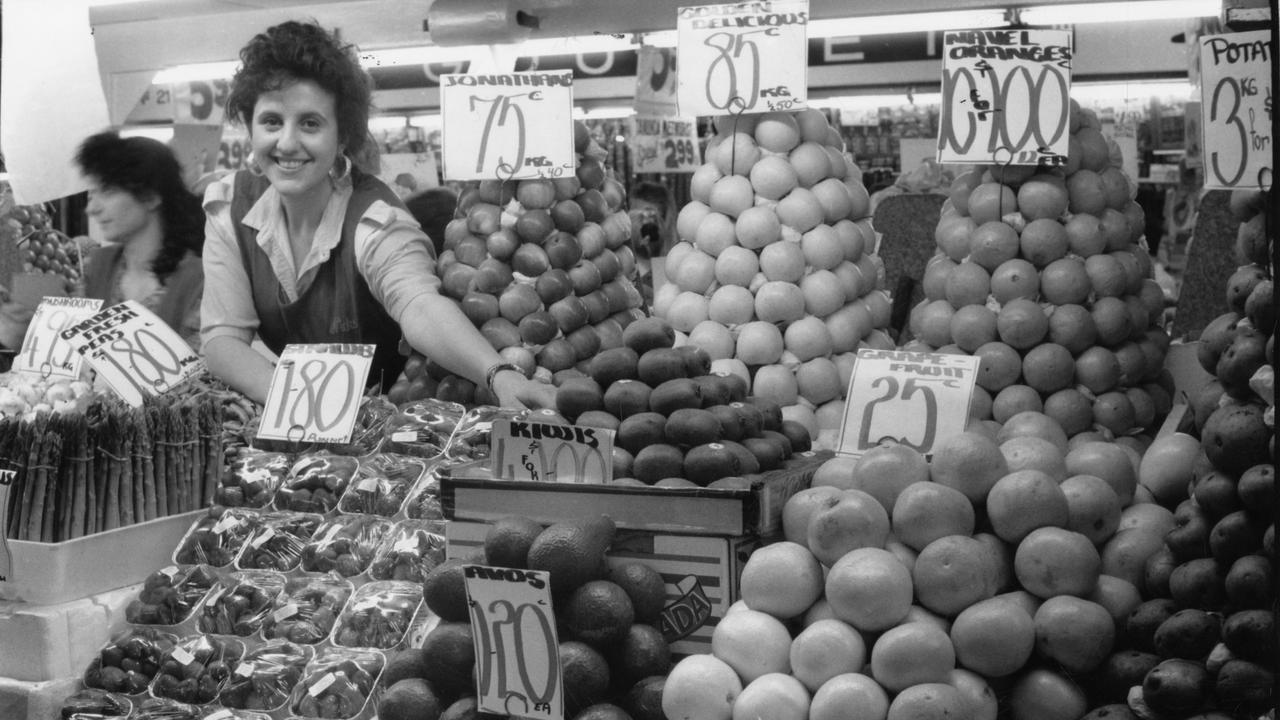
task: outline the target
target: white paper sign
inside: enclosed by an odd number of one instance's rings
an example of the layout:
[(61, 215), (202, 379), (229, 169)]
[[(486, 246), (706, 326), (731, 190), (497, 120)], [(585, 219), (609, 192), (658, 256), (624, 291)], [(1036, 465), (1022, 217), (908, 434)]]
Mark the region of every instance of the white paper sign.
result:
[(946, 31), (943, 40), (943, 67), (937, 160), (944, 163), (990, 163), (1024, 165), (1065, 165), (1069, 140), (1071, 63), (1073, 51), (1070, 31), (1035, 29), (994, 30)]
[(644, 44), (637, 53), (636, 90), (634, 100), (634, 107), (637, 113), (643, 115), (676, 116), (678, 112), (676, 97), (677, 57), (675, 48), (660, 48)]
[(42, 378), (56, 377), (73, 379), (79, 377), (83, 358), (72, 344), (62, 337), (62, 332), (93, 315), (101, 309), (102, 301), (97, 299), (66, 297), (45, 297), (36, 308), (24, 339), (21, 351), (15, 358), (13, 366), (15, 371), (37, 375)]
[(204, 370), (204, 364), (179, 335), (162, 320), (138, 302), (130, 300), (104, 309), (62, 332), (62, 337), (72, 343), (109, 387), (132, 406), (141, 407), (145, 396), (162, 394)]
[(576, 164), (572, 115), (573, 79), (571, 70), (547, 72), (518, 72), (495, 74), (446, 74), (441, 76), (442, 158), (444, 177), (450, 180), (466, 180), (550, 178), (573, 174)]
[(288, 344), (284, 349), (273, 373), (257, 438), (302, 442), (345, 443), (350, 441), (357, 419), (375, 348), (373, 344)]
[(469, 602), (476, 657), (476, 679), (479, 710), (514, 717), (559, 719), (564, 717), (562, 679), (555, 619), (549, 588), (550, 573), (539, 571), (465, 565), (464, 576)]
[(809, 6), (808, 0), (767, 0), (760, 2), (750, 2), (677, 8), (677, 33), (679, 68), (676, 91), (681, 116), (716, 115), (741, 112), (750, 113), (804, 109), (807, 97), (807, 29)]
[(492, 475), (500, 479), (542, 482), (607, 483), (612, 481), (612, 453), (615, 431), (582, 426), (513, 420), (493, 422), (491, 432)]
[(928, 455), (939, 440), (964, 431), (980, 358), (972, 356), (890, 350), (863, 349), (858, 352), (850, 381), (838, 452), (859, 455), (884, 441), (898, 442)]
[(1271, 67), (1275, 50), (1267, 30), (1206, 36), (1200, 39), (1204, 146), (1205, 188), (1216, 189), (1270, 187), (1271, 181), (1273, 142)]
[(696, 121), (692, 119), (653, 117), (637, 117), (632, 120), (633, 131), (630, 143), (635, 173), (692, 173), (702, 164), (698, 142)]

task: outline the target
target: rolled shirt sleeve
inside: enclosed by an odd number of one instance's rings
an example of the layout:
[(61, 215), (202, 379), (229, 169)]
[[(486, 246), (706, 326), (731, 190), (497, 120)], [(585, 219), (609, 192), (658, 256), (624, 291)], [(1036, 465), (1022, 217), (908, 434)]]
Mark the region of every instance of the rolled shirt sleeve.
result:
[(405, 312), (415, 299), (426, 293), (438, 293), (440, 281), (436, 274), (433, 246), (418, 224), (408, 212), (381, 201), (376, 201), (366, 210), (355, 232), (355, 244), (357, 268), (367, 282), (374, 297), (400, 325)]
[(205, 243), (203, 252), (204, 290), (200, 308), (201, 327), (200, 338), (202, 349), (213, 337), (228, 336), (250, 343), (258, 330), (259, 320), (248, 275), (243, 263), (231, 217), (231, 200), (235, 175), (231, 174), (210, 185), (206, 190), (203, 206), (206, 212)]

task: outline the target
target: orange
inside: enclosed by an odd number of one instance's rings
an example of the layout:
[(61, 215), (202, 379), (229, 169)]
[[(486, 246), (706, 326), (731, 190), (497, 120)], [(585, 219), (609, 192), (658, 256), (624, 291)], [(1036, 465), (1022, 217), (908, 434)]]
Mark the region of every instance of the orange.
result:
[(784, 333), (784, 343), (785, 349), (791, 352), (802, 362), (809, 360), (813, 358), (830, 354), (832, 347), (832, 340), (826, 325), (820, 318), (808, 315), (790, 324)]
[(1084, 213), (1099, 216), (1107, 209), (1107, 202), (1106, 193), (1101, 176), (1096, 172), (1087, 169), (1083, 169), (1067, 177), (1067, 186), (1069, 197), (1069, 210), (1073, 213)]
[[(717, 257), (723, 250), (736, 244), (736, 240), (733, 219), (713, 209), (702, 221), (695, 232), (694, 241), (696, 248), (705, 254), (713, 258)], [(719, 182), (724, 182), (727, 178)]]
[(957, 211), (968, 216), (968, 199), (973, 189), (977, 187), (982, 181), (982, 172), (978, 169), (971, 169), (957, 176), (953, 181), (949, 189), (948, 199)]
[(1141, 428), (1149, 428), (1154, 422), (1156, 418), (1156, 409), (1154, 401), (1146, 389), (1139, 387), (1129, 387), (1124, 392), (1134, 407), (1135, 417), (1134, 426)]
[(781, 236), (781, 223), (773, 209), (763, 206), (756, 206), (745, 210), (739, 214), (735, 223), (735, 233), (739, 244), (744, 248), (752, 250), (758, 250), (778, 240)]
[(823, 571), (818, 561), (806, 547), (797, 543), (784, 541), (764, 546), (753, 552), (743, 568), (740, 583), (740, 594), (748, 607), (784, 619), (795, 617), (801, 614), (823, 593)]
[(1048, 317), (1037, 303), (1023, 298), (1016, 298), (1003, 305), (997, 315), (997, 330), (1001, 341), (1014, 349), (1023, 350), (1033, 347), (1044, 338), (1048, 330)]
[(967, 260), (953, 267), (946, 278), (944, 289), (945, 298), (955, 309), (971, 304), (985, 304), (991, 289), (991, 277), (987, 269), (978, 263)]
[(1063, 454), (1067, 453), (1068, 443), (1067, 436), (1060, 426), (1051, 418), (1039, 411), (1030, 410), (1016, 414), (1005, 421), (1001, 430), (997, 437), (997, 442), (1002, 444), (1009, 440), (1020, 437), (1036, 437), (1049, 441)]
[(1088, 475), (1102, 479), (1116, 494), (1121, 507), (1129, 505), (1138, 482), (1137, 473), (1129, 461), (1127, 454), (1123, 449), (1114, 443), (1093, 441), (1080, 444), (1069, 451), (1065, 459), (1068, 472), (1072, 475)]
[(1008, 463), (1011, 472), (1027, 469), (1034, 469), (1045, 473), (1058, 482), (1067, 476), (1064, 458), (1065, 442), (1060, 445), (1048, 439), (1033, 435), (1025, 435), (1011, 438), (1000, 443), (1000, 448)]
[(951, 718), (972, 718), (968, 699), (955, 687), (944, 682), (932, 682), (910, 686), (894, 697), (886, 716), (886, 720), (945, 720)]
[[(837, 233), (845, 250), (845, 259), (854, 263), (858, 262), (867, 249), (868, 245), (868, 238), (864, 236), (860, 225), (846, 218), (835, 222), (833, 226)], [(874, 238), (870, 239), (874, 242)]]
[(1099, 217), (1102, 234), (1106, 242), (1107, 251), (1127, 251), (1131, 248), (1129, 221), (1125, 214), (1113, 208), (1106, 208)]
[(931, 302), (927, 302), (913, 309), (910, 325), (911, 331), (916, 337), (934, 348), (948, 344), (952, 341), (951, 330), (951, 321), (954, 310), (952, 305), (946, 300), (939, 300)]
[(800, 681), (788, 674), (780, 673), (770, 673), (750, 682), (738, 696), (734, 703), (733, 716), (735, 720), (745, 720), (755, 718), (772, 718), (778, 720), (807, 720), (810, 701), (809, 693)]
[(778, 201), (798, 185), (798, 179), (795, 169), (785, 158), (774, 155), (765, 155), (751, 169), (748, 176), (757, 195), (768, 200)]
[(996, 341), (983, 344), (972, 353), (980, 359), (977, 384), (989, 392), (996, 392), (1016, 382), (1021, 374), (1021, 358), (1017, 351), (1005, 343)]
[(939, 628), (944, 632), (949, 632), (950, 628), (950, 620), (918, 604), (912, 606), (906, 617), (901, 624), (914, 623), (918, 622), (931, 624)]
[(804, 141), (822, 142), (826, 138), (827, 132), (830, 126), (825, 115), (819, 110), (815, 108), (807, 108), (794, 114)]
[(1005, 423), (1012, 417), (1024, 411), (1041, 411), (1043, 406), (1039, 393), (1029, 385), (1015, 384), (1002, 389), (994, 398), (992, 406), (992, 418), (1000, 423)]
[(1124, 529), (1125, 518), (1122, 512), (1121, 529), (1106, 542), (1101, 551), (1102, 572), (1107, 575), (1121, 578), (1137, 586), (1144, 582), (1145, 569), (1148, 559), (1164, 546), (1164, 537), (1168, 530), (1156, 531), (1144, 528)]
[(899, 495), (892, 514), (892, 526), (895, 537), (910, 548), (919, 551), (937, 539), (949, 535), (971, 535), (974, 529), (975, 519), (974, 509), (969, 499), (958, 490), (935, 482), (920, 482), (907, 486)]
[(985, 503), (986, 496), (997, 481), (1008, 473), (1008, 465), (998, 446), (992, 439), (974, 432), (968, 431), (942, 439), (934, 446), (932, 460), (929, 466), (930, 476), (934, 483), (957, 490), (974, 503)]
[(1077, 673), (1087, 672), (1097, 667), (1110, 653), (1115, 641), (1115, 622), (1106, 608), (1092, 601), (1070, 595), (1059, 595), (1045, 600), (1036, 612), (1034, 618), (1037, 640), (1037, 651), (1045, 658), (1058, 663), (1067, 671)]
[(851, 352), (857, 349), (859, 341), (873, 330), (870, 314), (864, 305), (857, 303), (850, 303), (824, 318), (833, 341), (833, 351), (839, 353)]
[(791, 228), (800, 233), (804, 233), (822, 223), (824, 219), (824, 211), (816, 196), (813, 192), (806, 187), (799, 187), (794, 189), (779, 201), (775, 209), (779, 219), (783, 225)]
[(1074, 379), (1074, 360), (1070, 352), (1063, 346), (1052, 342), (1047, 342), (1036, 346), (1027, 352), (1023, 359), (1023, 375), (1026, 383), (1040, 393), (1047, 395), (1070, 386)]
[(1022, 256), (1036, 267), (1041, 268), (1065, 256), (1069, 246), (1069, 237), (1063, 225), (1056, 220), (1046, 219), (1040, 219), (1029, 222), (1020, 233), (1020, 249)]
[(739, 330), (736, 348), (736, 358), (748, 365), (762, 365), (776, 362), (780, 358), (784, 348), (783, 336), (775, 324), (761, 321), (754, 321), (743, 325)]
[(835, 268), (834, 273), (841, 285), (846, 303), (866, 295), (872, 288), (875, 282), (875, 278), (864, 278), (862, 271), (856, 263), (846, 260)]
[(805, 299), (806, 311), (811, 315), (821, 318), (826, 318), (844, 306), (849, 299), (846, 294), (846, 289), (840, 278), (829, 270), (821, 269), (812, 272), (804, 277), (800, 282), (801, 291)]
[(912, 604), (913, 588), (910, 572), (891, 552), (879, 548), (859, 548), (844, 555), (831, 566), (825, 582), (825, 596), (835, 616), (862, 632), (879, 632), (894, 627), (906, 616)]
[(668, 673), (662, 692), (662, 710), (668, 720), (731, 720), (735, 701), (742, 690), (741, 681), (732, 667), (710, 654), (692, 654), (679, 661)]
[(799, 389), (795, 374), (790, 368), (780, 364), (764, 365), (757, 369), (752, 384), (751, 395), (768, 399), (782, 405), (790, 405), (797, 402)]
[(1086, 213), (1076, 213), (1065, 224), (1063, 228), (1069, 249), (1078, 256), (1088, 258), (1105, 251), (1107, 246), (1107, 238), (1103, 235), (1101, 221), (1097, 216)]
[(875, 498), (865, 492), (855, 489), (846, 489), (832, 502), (818, 509), (810, 519), (806, 543), (815, 558), (825, 566), (829, 567), (850, 551), (864, 547), (883, 548), (890, 526), (889, 516)]
[(708, 299), (700, 293), (686, 291), (677, 296), (668, 309), (666, 317), (673, 329), (687, 334), (700, 323), (708, 319)]
[(860, 672), (866, 660), (867, 648), (862, 636), (853, 627), (841, 620), (832, 618), (819, 620), (807, 626), (791, 641), (790, 654), (791, 673), (811, 692), (815, 692), (833, 677), (843, 674)]
[(801, 235), (800, 245), (806, 262), (811, 268), (822, 270), (830, 270), (840, 265), (845, 260), (845, 249), (841, 242), (837, 233), (830, 225), (820, 224)]
[(734, 669), (743, 681), (749, 683), (760, 676), (772, 672), (789, 672), (791, 638), (786, 626), (781, 621), (769, 614), (752, 609), (748, 608), (726, 615), (716, 625), (711, 637), (711, 653)]
[(935, 229), (935, 241), (939, 249), (951, 259), (958, 262), (966, 258), (969, 253), (969, 240), (970, 236), (977, 226), (972, 218), (957, 215), (940, 219)]
[(990, 282), (990, 292), (999, 303), (1005, 303), (1017, 298), (1035, 299), (1039, 292), (1039, 275), (1032, 263), (1020, 258), (1013, 258), (1003, 263), (992, 272)]
[(1057, 219), (1066, 211), (1068, 203), (1067, 191), (1062, 179), (1052, 175), (1038, 174), (1025, 181), (1018, 190), (1017, 195), (1018, 207), (1023, 216), (1029, 221), (1040, 219)]
[(723, 285), (734, 285), (742, 287), (748, 287), (752, 279), (759, 270), (758, 254), (747, 248), (735, 245), (724, 248), (716, 258), (715, 271), (716, 281)]
[(851, 487), (868, 493), (878, 500), (891, 517), (897, 498), (904, 489), (914, 483), (927, 481), (929, 477), (929, 466), (924, 456), (915, 449), (899, 444), (883, 444), (870, 449), (861, 456), (854, 467)]
[(1094, 301), (1091, 311), (1091, 315), (1097, 334), (1097, 343), (1111, 347), (1118, 344), (1129, 337), (1132, 329), (1130, 325), (1130, 316), (1124, 301), (1116, 297), (1100, 297)]
[(1045, 669), (1033, 669), (1018, 678), (1011, 689), (1008, 700), (1011, 720), (1078, 720), (1088, 712), (1089, 704), (1085, 692), (1074, 682), (1061, 674)]
[(783, 323), (797, 320), (805, 315), (805, 299), (802, 291), (795, 283), (786, 281), (765, 281), (755, 293), (755, 313), (760, 320), (773, 323)]
[(830, 169), (830, 160), (820, 144), (816, 142), (803, 142), (793, 149), (789, 155), (790, 163), (795, 169), (800, 186), (804, 188), (809, 188), (828, 176)]
[(1105, 137), (1098, 128), (1090, 124), (1086, 124), (1072, 135), (1080, 143), (1081, 168), (1097, 172), (1103, 172), (1110, 164), (1110, 151)]
[[(848, 219), (854, 212), (855, 200), (850, 186), (835, 177), (830, 177), (815, 184), (812, 189), (824, 211), (824, 218), (827, 223), (835, 223), (843, 219)], [(839, 170), (844, 171), (843, 162)]]
[(1109, 391), (1119, 383), (1121, 369), (1114, 353), (1105, 347), (1095, 345), (1081, 353), (1076, 359), (1075, 369), (1076, 377), (1076, 384), (1083, 386), (1096, 395)]
[(1075, 356), (1095, 345), (1097, 334), (1092, 315), (1088, 309), (1078, 304), (1069, 304), (1056, 306), (1049, 316), (1049, 327), (1048, 334), (1049, 340), (1064, 347)]
[(1003, 598), (995, 597), (980, 601), (962, 610), (952, 623), (950, 635), (959, 665), (985, 676), (993, 678), (1008, 676), (1023, 668), (1034, 651), (1036, 638), (1033, 617), (1024, 608)]
[(1101, 545), (1114, 534), (1118, 527), (1121, 511), (1121, 500), (1115, 491), (1106, 481), (1091, 475), (1078, 474), (1069, 477), (1060, 484), (1068, 501), (1069, 513), (1068, 529), (1082, 534), (1087, 537), (1096, 545)]
[(966, 608), (979, 601), (993, 596), (996, 589), (991, 582), (986, 548), (981, 542), (967, 535), (954, 534), (938, 538), (925, 547), (917, 556), (912, 572), (912, 577), (917, 599), (924, 607), (945, 617), (953, 617)]
[(1014, 471), (1000, 479), (992, 488), (986, 499), (986, 506), (988, 518), (996, 535), (1007, 542), (1019, 542), (1032, 531), (1040, 527), (1065, 527), (1069, 521), (1069, 506), (1057, 480), (1042, 471), (1030, 469)]
[[(713, 292), (708, 302), (707, 313), (709, 320), (728, 326), (739, 325), (750, 322), (754, 317), (754, 297), (748, 288), (733, 284), (724, 284)], [(666, 312), (659, 313), (659, 316), (668, 316), (670, 311), (669, 306)]]
[(1057, 422), (1068, 436), (1073, 438), (1091, 428), (1093, 421), (1092, 402), (1082, 393), (1074, 387), (1057, 391), (1045, 398), (1043, 412)]
[(1137, 259), (1137, 254), (1131, 251), (1126, 250), (1109, 253), (1120, 262), (1125, 271), (1128, 283), (1127, 294), (1136, 294), (1141, 288), (1142, 281), (1146, 276), (1143, 270), (1144, 264)]
[(997, 339), (997, 325), (995, 313), (983, 304), (969, 304), (958, 308), (950, 318), (949, 328), (951, 340), (964, 352), (971, 353), (981, 346)]
[(881, 686), (868, 676), (860, 673), (844, 673), (831, 678), (814, 693), (811, 702), (809, 720), (885, 720), (889, 705), (889, 697)]
[(1136, 412), (1132, 402), (1124, 392), (1111, 391), (1100, 395), (1094, 400), (1094, 422), (1110, 431), (1116, 435), (1123, 435), (1136, 427)]
[(1132, 583), (1124, 579), (1103, 574), (1099, 576), (1098, 582), (1093, 591), (1086, 599), (1099, 604), (1105, 608), (1120, 628), (1126, 621), (1129, 615), (1143, 600), (1141, 593)]
[(1123, 295), (1127, 286), (1127, 281), (1124, 270), (1119, 261), (1114, 256), (1106, 254), (1099, 254), (1088, 257), (1085, 261), (1085, 269), (1091, 281), (1095, 297), (1117, 297)]
[(796, 118), (793, 114), (784, 112), (770, 112), (760, 116), (754, 130), (754, 138), (761, 148), (776, 153), (787, 153), (800, 142), (801, 131)]
[(1064, 595), (1083, 597), (1092, 592), (1100, 575), (1101, 558), (1093, 542), (1081, 533), (1059, 527), (1041, 527), (1032, 531), (1018, 544), (1014, 560), (1015, 575), (1024, 589), (1042, 598)]
[(1040, 278), (1042, 299), (1055, 305), (1080, 304), (1087, 300), (1092, 289), (1092, 284), (1081, 259), (1070, 257), (1064, 257), (1051, 263), (1041, 270)]
[(723, 175), (714, 163), (710, 162), (710, 154), (712, 149), (708, 147), (708, 161), (699, 167), (690, 178), (690, 194), (692, 199), (704, 204), (709, 203), (711, 189), (714, 185)]
[(980, 225), (984, 223), (1001, 219), (1004, 215), (1017, 212), (1018, 208), (1016, 195), (1010, 187), (996, 182), (984, 182), (973, 189), (968, 198), (968, 214), (976, 224)]
[(945, 299), (946, 284), (953, 269), (957, 267), (957, 263), (949, 258), (944, 254), (939, 253), (931, 258), (927, 264), (921, 282), (921, 286), (926, 299), (932, 300)]
[(738, 131), (729, 136), (714, 149), (707, 152), (708, 160), (713, 163), (721, 175), (729, 175), (734, 174), (747, 176), (752, 168), (761, 157), (761, 152), (755, 141), (748, 132)]
[(804, 276), (806, 263), (802, 248), (798, 243), (788, 242), (777, 242), (764, 247), (761, 251), (759, 257), (760, 268), (768, 280), (796, 283)]
[(1100, 171), (1106, 191), (1108, 206), (1120, 210), (1127, 209), (1131, 200), (1129, 195), (1130, 191), (1130, 182), (1119, 167), (1108, 167)]
[(985, 678), (978, 674), (962, 668), (956, 668), (951, 674), (948, 683), (959, 691), (966, 701), (968, 706), (966, 716), (972, 720), (997, 720), (999, 709), (999, 704), (996, 694)]
[[(694, 249), (684, 254), (678, 266), (673, 267), (672, 281), (683, 291), (694, 292), (702, 295), (707, 292), (715, 278), (715, 258), (699, 249)], [(713, 213), (708, 219), (717, 216)]]
[(729, 175), (721, 178), (715, 182), (711, 189), (708, 205), (712, 211), (734, 218), (747, 209), (754, 206), (754, 192), (749, 180), (741, 175)]
[(945, 683), (955, 665), (955, 652), (947, 633), (931, 623), (916, 622), (900, 625), (887, 630), (875, 642), (871, 649), (870, 664), (872, 677), (891, 692), (901, 692), (909, 687), (923, 683)]
[(1003, 263), (1017, 256), (1020, 245), (1019, 235), (1013, 227), (999, 220), (993, 220), (979, 225), (970, 235), (969, 248), (969, 260), (983, 267), (988, 271), (993, 271)]
[(677, 217), (676, 228), (678, 239), (692, 241), (698, 225), (701, 221), (711, 210), (707, 205), (697, 200), (692, 200), (681, 209)]

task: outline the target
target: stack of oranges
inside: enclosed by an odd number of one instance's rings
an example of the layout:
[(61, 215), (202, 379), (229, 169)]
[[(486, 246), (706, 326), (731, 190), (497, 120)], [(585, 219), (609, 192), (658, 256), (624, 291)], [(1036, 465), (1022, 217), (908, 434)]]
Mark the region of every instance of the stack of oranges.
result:
[(834, 436), (843, 414), (843, 398), (856, 349), (862, 345), (892, 349), (893, 341), (880, 329), (888, 326), (891, 306), (881, 288), (883, 271), (874, 252), (876, 237), (869, 221), (869, 199), (858, 168), (843, 151), (843, 140), (819, 110), (719, 117), (716, 132), (706, 151), (706, 162), (691, 178), (691, 202), (680, 211), (677, 222), (678, 243), (665, 260), (667, 283), (655, 292), (655, 312), (710, 353), (719, 368), (751, 378), (751, 394), (783, 405), (786, 418), (805, 425), (813, 437)]
[(1137, 186), (1122, 172), (1119, 151), (1101, 134), (1096, 114), (1072, 102), (1070, 153), (1061, 167), (983, 166), (956, 178), (935, 233), (938, 248), (922, 280), (925, 299), (911, 311), (910, 329), (914, 339), (906, 348), (970, 354), (982, 358), (973, 412), (977, 417), (1001, 422), (1020, 411), (1039, 410), (1058, 420), (1069, 436), (1092, 431), (1109, 438), (1153, 427), (1171, 408), (1170, 384), (1161, 377), (1169, 339), (1161, 324), (1166, 298), (1152, 277), (1152, 261), (1142, 242), (1145, 214), (1133, 199)]

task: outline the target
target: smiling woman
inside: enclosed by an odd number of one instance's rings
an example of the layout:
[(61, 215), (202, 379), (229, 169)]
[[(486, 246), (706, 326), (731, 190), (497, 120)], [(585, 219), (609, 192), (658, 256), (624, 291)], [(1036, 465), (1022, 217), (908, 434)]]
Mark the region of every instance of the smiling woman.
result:
[(227, 108), (248, 130), (253, 150), (253, 166), (212, 184), (206, 191), (204, 207), (208, 217), (205, 271), (209, 280), (202, 307), (204, 349), (209, 370), (260, 403), (265, 400), (273, 368), (269, 360), (249, 348), (256, 334), (277, 355), (290, 343), (368, 343), (377, 346), (370, 378), (385, 390), (398, 378), (406, 359), (397, 351), (402, 336), (410, 345), (449, 370), (488, 387), (504, 406), (547, 406), (555, 400), (552, 386), (533, 382), (499, 356), (451, 299), (439, 294), (432, 244), (390, 188), (351, 161), (361, 155), (367, 140), (370, 85), (351, 48), (314, 23), (290, 22), (279, 24), (253, 38), (241, 51), (242, 66), (233, 80)]

